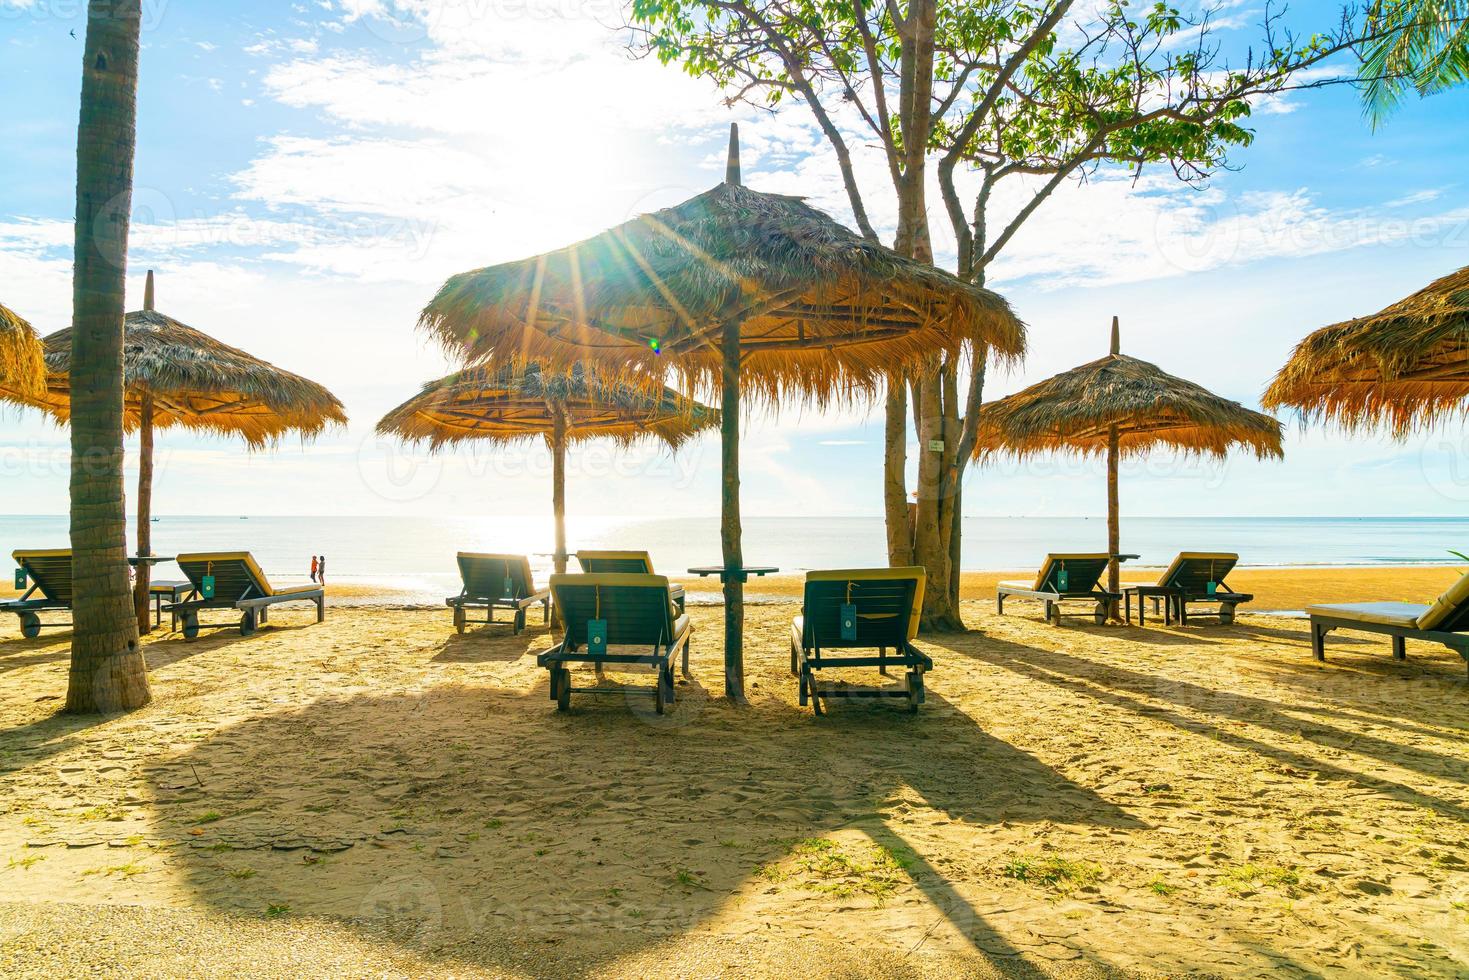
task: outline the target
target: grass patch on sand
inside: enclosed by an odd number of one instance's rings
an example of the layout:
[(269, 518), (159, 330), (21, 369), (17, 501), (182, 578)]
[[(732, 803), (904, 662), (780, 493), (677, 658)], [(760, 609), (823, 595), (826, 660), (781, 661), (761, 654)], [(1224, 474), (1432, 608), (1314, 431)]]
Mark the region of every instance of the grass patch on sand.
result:
[(223, 819), (223, 814), (217, 811), (211, 810), (199, 815), (193, 822), (196, 824), (208, 824)]
[(1004, 865), (1002, 872), (1005, 877), (1049, 890), (1061, 894), (1069, 894), (1079, 889), (1090, 887), (1100, 880), (1103, 874), (1103, 867), (1093, 862), (1056, 855), (1022, 855), (1011, 859)]
[(18, 858), (10, 858), (6, 868), (17, 868), (28, 869), (41, 861), (45, 860), (45, 855), (36, 854)]
[(1273, 889), (1292, 897), (1299, 894), (1301, 883), (1299, 873), (1294, 869), (1273, 865), (1245, 864), (1226, 866), (1217, 880), (1222, 886), (1233, 893), (1243, 895), (1266, 889)]
[(895, 892), (899, 885), (912, 880), (909, 870), (913, 863), (913, 855), (905, 850), (888, 848), (874, 843), (846, 844), (827, 838), (809, 838), (787, 842), (787, 853), (784, 859), (763, 865), (756, 870), (759, 876), (777, 884), (789, 881), (804, 889), (841, 898), (863, 895), (881, 902)]

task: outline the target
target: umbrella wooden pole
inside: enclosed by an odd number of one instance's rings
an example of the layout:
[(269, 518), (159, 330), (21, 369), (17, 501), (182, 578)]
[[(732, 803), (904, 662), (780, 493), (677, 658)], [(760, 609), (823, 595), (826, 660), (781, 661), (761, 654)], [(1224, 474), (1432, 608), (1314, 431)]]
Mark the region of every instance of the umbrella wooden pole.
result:
[[(1109, 428), (1108, 439), (1107, 473), (1108, 541), (1109, 560), (1108, 567), (1108, 591), (1117, 595), (1120, 585), (1120, 564), (1117, 556), (1120, 551), (1120, 529), (1118, 477), (1119, 473), (1120, 439), (1118, 426), (1112, 424)], [(1118, 605), (1114, 599), (1109, 604), (1109, 616), (1115, 620), (1118, 616)]]
[(552, 471), (552, 497), (555, 528), (555, 553), (553, 557), (555, 571), (559, 574), (566, 572), (567, 564), (565, 518), (565, 468), (566, 446), (566, 413), (558, 406), (552, 410), (553, 423), (551, 441), (553, 462)]
[[(137, 505), (137, 554), (141, 557), (151, 556), (151, 496), (153, 473), (153, 401), (151, 393), (145, 391), (140, 398), (139, 447), (139, 467)], [(140, 561), (135, 569), (134, 592), (134, 604), (139, 633), (145, 634), (151, 631), (151, 618), (149, 609), (151, 570), (149, 563)]]
[(721, 539), (724, 568), (723, 587), (725, 610), (725, 692), (730, 701), (744, 703), (742, 631), (744, 619), (743, 600), (744, 586), (741, 534), (739, 456), (740, 347), (741, 335), (740, 324), (727, 324), (722, 336), (722, 373), (721, 432), (722, 498)]

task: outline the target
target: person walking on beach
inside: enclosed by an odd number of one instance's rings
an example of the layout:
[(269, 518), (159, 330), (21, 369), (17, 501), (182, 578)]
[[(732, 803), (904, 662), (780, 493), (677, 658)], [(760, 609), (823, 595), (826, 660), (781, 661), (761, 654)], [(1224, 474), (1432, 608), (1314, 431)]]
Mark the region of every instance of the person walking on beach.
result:
[(317, 561), (317, 577), (316, 581), (321, 585), (325, 585), (326, 556), (322, 554)]
[(319, 565), (317, 556), (313, 555), (311, 559), (310, 570), (310, 578), (313, 583), (317, 581)]

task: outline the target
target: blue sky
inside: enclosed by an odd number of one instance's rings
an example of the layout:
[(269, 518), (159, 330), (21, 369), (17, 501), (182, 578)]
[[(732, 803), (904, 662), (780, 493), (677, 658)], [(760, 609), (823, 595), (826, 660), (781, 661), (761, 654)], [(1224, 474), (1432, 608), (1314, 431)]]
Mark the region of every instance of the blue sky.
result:
[[(774, 115), (725, 108), (709, 85), (652, 62), (630, 60), (608, 25), (619, 20), (617, 0), (316, 0), (299, 4), (146, 0), (129, 308), (140, 306), (143, 270), (157, 269), (160, 310), (332, 388), (348, 406), (348, 431), (252, 456), (228, 441), (162, 434), (154, 506), (158, 514), (544, 513), (549, 471), (544, 451), (457, 453), (439, 459), (377, 442), (373, 422), (449, 365), (413, 328), (417, 312), (447, 274), (556, 247), (717, 183), (728, 121), (741, 121), (747, 184), (806, 196), (841, 217), (847, 207), (828, 154), (799, 104)], [(1110, 316), (1121, 317), (1125, 350), (1251, 405), (1298, 338), (1318, 326), (1375, 310), (1469, 261), (1469, 190), (1462, 177), (1469, 136), (1469, 92), (1410, 103), (1383, 131), (1370, 131), (1349, 88), (1293, 94), (1253, 115), (1257, 140), (1203, 190), (1182, 188), (1156, 172), (1136, 183), (1115, 174), (1057, 192), (1015, 241), (991, 280), (1030, 325), (1032, 352), (1021, 369), (991, 379), (994, 397), (1104, 353)], [(0, 105), (6, 106), (7, 152), (0, 156), (0, 299), (48, 333), (69, 323), (75, 125), (85, 3), (78, 0), (0, 0)], [(1292, 428), (1284, 464), (1233, 459), (1223, 465), (1161, 456), (1124, 470), (1124, 507), (1134, 514), (1461, 514), (1469, 494), (1469, 443), (1457, 422), (1407, 442)], [(746, 424), (744, 495), (746, 514), (879, 514), (880, 415), (789, 411)], [(672, 459), (656, 450), (623, 455), (595, 445), (571, 459), (570, 503), (585, 514), (717, 514), (717, 445), (706, 439)], [(1104, 507), (1100, 466), (1062, 459), (973, 469), (968, 514), (1100, 514)], [(59, 514), (66, 509), (66, 434), (30, 414), (0, 412), (0, 511)], [(892, 227), (881, 161), (865, 153), (858, 165), (876, 221)], [(1307, 28), (1331, 24), (1335, 6), (1315, 1), (1292, 8), (1291, 23)], [(1233, 22), (1257, 23), (1261, 10), (1235, 4)]]

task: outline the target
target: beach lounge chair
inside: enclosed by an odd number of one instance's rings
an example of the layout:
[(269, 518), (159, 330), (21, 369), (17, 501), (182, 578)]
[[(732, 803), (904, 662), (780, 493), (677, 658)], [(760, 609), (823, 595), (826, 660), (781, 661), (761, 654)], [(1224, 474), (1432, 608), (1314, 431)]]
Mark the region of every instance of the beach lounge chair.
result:
[(543, 608), (543, 622), (549, 622), (551, 595), (550, 590), (536, 590), (528, 557), (516, 555), (458, 552), (457, 559), (463, 585), (460, 595), (444, 600), (453, 611), (455, 629), (462, 634), (470, 622), (469, 610), (484, 609), (487, 618), (479, 622), (494, 624), (495, 609), (507, 609), (513, 612), (512, 631), (517, 635), (525, 629), (528, 609), (538, 604)]
[[(656, 574), (649, 553), (644, 551), (580, 550), (575, 555), (583, 573), (606, 573)], [(681, 615), (685, 611), (686, 599), (684, 586), (672, 582), (668, 590)]]
[(13, 551), (13, 557), (19, 567), (25, 574), (28, 587), (19, 599), (0, 602), (0, 612), (9, 612), (18, 615), (22, 635), (29, 639), (37, 638), (43, 626), (57, 626), (70, 625), (70, 621), (42, 623), (39, 613), (46, 611), (71, 609), (73, 596), (71, 549), (32, 549)]
[[(680, 614), (670, 599), (667, 578), (658, 575), (625, 573), (555, 574), (549, 580), (564, 632), (563, 641), (537, 657), (537, 664), (550, 671), (550, 697), (561, 711), (568, 710), (571, 694), (652, 694), (657, 712), (662, 715), (675, 701), (673, 660), (681, 654), (683, 676), (688, 676), (689, 643), (692, 630), (688, 616)], [(600, 670), (608, 666), (643, 665), (654, 669), (657, 676), (653, 689), (605, 685), (573, 688), (570, 664), (587, 663)]]
[[(1233, 623), (1237, 606), (1254, 600), (1253, 594), (1235, 592), (1227, 585), (1226, 578), (1238, 563), (1239, 556), (1233, 553), (1213, 552), (1181, 552), (1160, 576), (1156, 583), (1142, 584), (1123, 583), (1122, 587), (1128, 609), (1129, 622), (1131, 601), (1134, 594), (1138, 596), (1140, 621), (1143, 615), (1142, 606), (1144, 597), (1166, 602), (1165, 622), (1170, 622), (1174, 614), (1181, 624), (1187, 626), (1190, 616), (1217, 617), (1220, 623), (1226, 625)], [(1217, 606), (1212, 612), (1188, 613), (1189, 603), (1203, 603)]]
[[(164, 605), (163, 611), (178, 616), (186, 640), (194, 640), (205, 625), (200, 623), (199, 612), (206, 610), (230, 609), (241, 612), (238, 626), (242, 636), (248, 636), (267, 621), (270, 607), (285, 602), (312, 602), (316, 605), (318, 623), (325, 618), (324, 587), (312, 584), (278, 589), (273, 588), (249, 551), (182, 554), (175, 559), (189, 581), (190, 588), (184, 600)], [(228, 623), (208, 624), (208, 628), (228, 628)]]
[[(810, 703), (815, 714), (823, 714), (821, 698), (905, 697), (912, 714), (925, 699), (923, 674), (934, 667), (931, 659), (911, 644), (918, 628), (926, 577), (923, 567), (809, 571), (804, 586), (802, 614), (793, 619), (791, 639), (791, 672), (799, 677), (799, 704)], [(899, 666), (907, 669), (904, 687), (821, 687), (816, 676), (819, 670), (875, 666), (885, 675), (889, 666)], [(877, 655), (853, 656), (836, 651), (877, 648)]]
[[(1121, 595), (1108, 592), (1098, 583), (1106, 571), (1110, 555), (1104, 553), (1066, 553), (1047, 555), (1033, 582), (1009, 580), (998, 583), (996, 602), (997, 613), (1003, 615), (1005, 598), (1010, 597), (1036, 599), (1044, 602), (1044, 616), (1054, 625), (1061, 625), (1062, 604), (1068, 602), (1084, 602), (1093, 605), (1092, 617), (1097, 624), (1105, 624), (1110, 604), (1121, 600)], [(1121, 555), (1119, 561), (1137, 557), (1133, 555)]]
[(1343, 629), (1380, 634), (1390, 636), (1393, 656), (1398, 661), (1406, 659), (1405, 640), (1412, 639), (1439, 643), (1458, 653), (1469, 663), (1469, 574), (1465, 574), (1430, 605), (1390, 602), (1310, 605), (1305, 610), (1309, 617), (1313, 655), (1317, 661), (1325, 661), (1325, 638), (1332, 630)]

